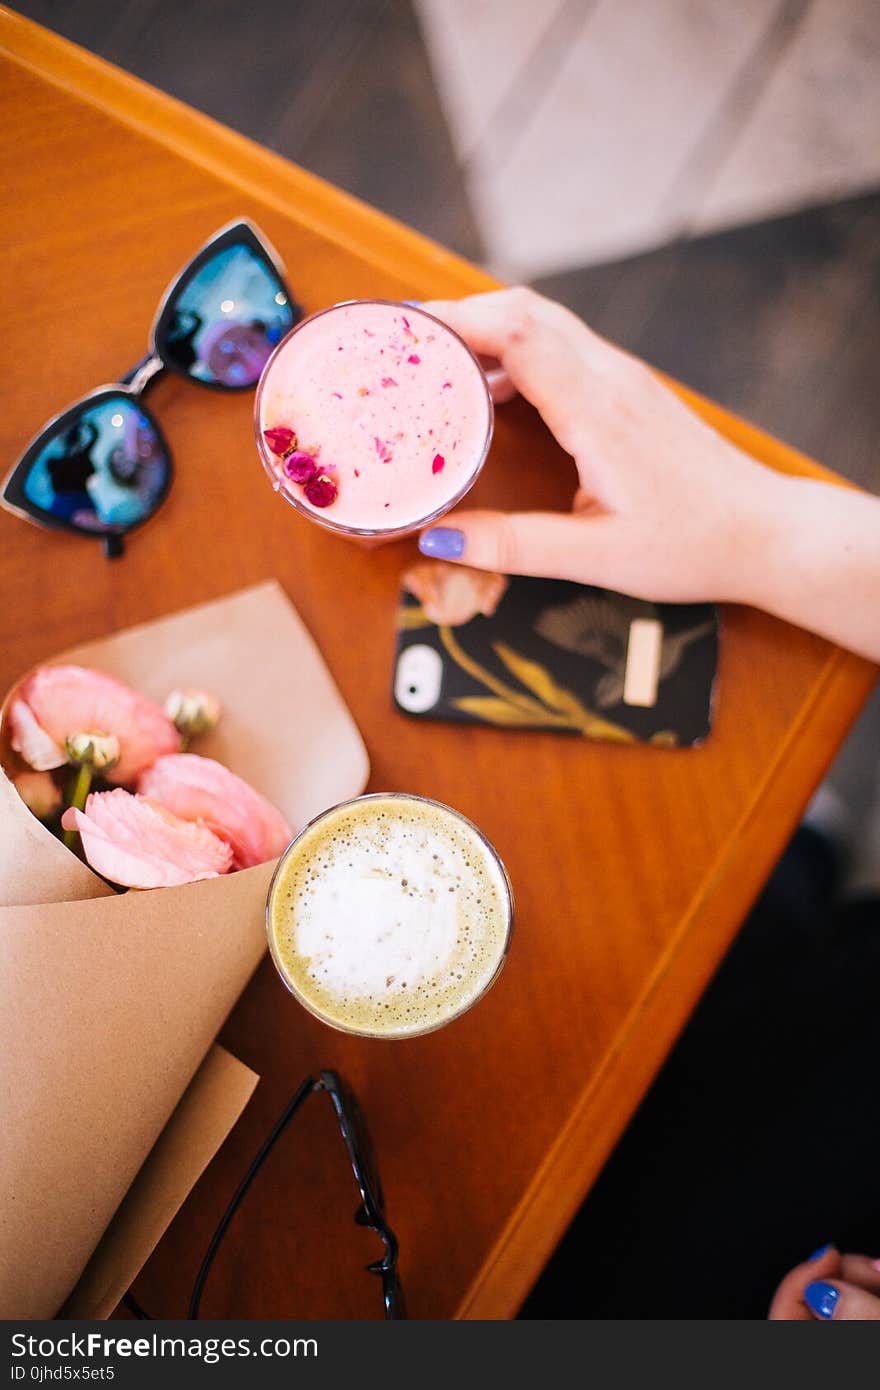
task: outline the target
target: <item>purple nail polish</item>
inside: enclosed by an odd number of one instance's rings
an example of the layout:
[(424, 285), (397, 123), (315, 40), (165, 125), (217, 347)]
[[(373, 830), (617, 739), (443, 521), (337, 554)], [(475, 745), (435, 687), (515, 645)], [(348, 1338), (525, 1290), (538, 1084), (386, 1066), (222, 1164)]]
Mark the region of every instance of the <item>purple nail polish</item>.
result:
[(465, 547), (465, 537), (462, 531), (454, 528), (444, 527), (435, 527), (423, 533), (419, 538), (418, 545), (421, 553), (432, 558), (445, 559), (458, 559), (462, 557)]

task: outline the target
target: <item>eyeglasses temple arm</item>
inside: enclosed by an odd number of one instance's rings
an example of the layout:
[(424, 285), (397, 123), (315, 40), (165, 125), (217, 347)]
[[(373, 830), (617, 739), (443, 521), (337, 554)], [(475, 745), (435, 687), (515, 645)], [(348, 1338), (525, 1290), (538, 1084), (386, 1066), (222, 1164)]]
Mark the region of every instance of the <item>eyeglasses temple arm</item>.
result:
[(194, 1285), (187, 1316), (190, 1321), (198, 1318), (200, 1302), (204, 1286), (219, 1245), (249, 1187), (274, 1145), (304, 1101), (319, 1085), (314, 1078), (308, 1077), (301, 1085), (284, 1110), (248, 1168), (220, 1221), (209, 1245)]

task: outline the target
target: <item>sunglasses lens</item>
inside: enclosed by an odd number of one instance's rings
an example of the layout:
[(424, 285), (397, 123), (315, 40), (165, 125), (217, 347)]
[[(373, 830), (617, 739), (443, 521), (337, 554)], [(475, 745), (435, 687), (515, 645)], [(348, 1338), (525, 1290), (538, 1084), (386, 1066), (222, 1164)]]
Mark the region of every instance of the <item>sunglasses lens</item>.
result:
[(32, 447), (24, 461), (20, 487), (29, 510), (77, 529), (101, 535), (119, 533), (132, 529), (152, 514), (163, 500), (170, 480), (170, 467), (166, 447), (155, 425), (136, 402), (122, 393), (110, 393), (67, 414)]
[(171, 367), (201, 382), (236, 389), (254, 386), (271, 352), (299, 317), (299, 310), (291, 303), (283, 281), (255, 247), (240, 242), (220, 247), (181, 281), (162, 313), (157, 334), (157, 349)]

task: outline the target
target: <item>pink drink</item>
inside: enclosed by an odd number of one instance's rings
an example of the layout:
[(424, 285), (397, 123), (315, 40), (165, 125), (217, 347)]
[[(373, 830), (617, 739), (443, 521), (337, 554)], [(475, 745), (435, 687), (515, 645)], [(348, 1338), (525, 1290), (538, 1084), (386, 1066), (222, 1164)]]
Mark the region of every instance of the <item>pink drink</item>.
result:
[(263, 372), (255, 403), (259, 453), (274, 486), (296, 507), (321, 524), (355, 535), (403, 534), (431, 522), (456, 503), (473, 484), (485, 459), (492, 433), (492, 405), (484, 374), (472, 353), (455, 333), (425, 311), (389, 301), (361, 300), (334, 306), (299, 323), (276, 349)]

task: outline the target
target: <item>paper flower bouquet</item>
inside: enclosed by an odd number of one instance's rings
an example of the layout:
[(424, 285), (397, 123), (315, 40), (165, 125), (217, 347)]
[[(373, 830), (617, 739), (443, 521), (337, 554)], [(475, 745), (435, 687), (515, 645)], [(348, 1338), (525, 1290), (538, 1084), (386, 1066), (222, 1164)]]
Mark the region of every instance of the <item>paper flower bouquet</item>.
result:
[[(256, 1081), (252, 1072), (211, 1044), (265, 950), (265, 898), (276, 856), (302, 824), (327, 806), (363, 791), (369, 768), (363, 742), (310, 637), (278, 586), (270, 583), (60, 654), (24, 676), (5, 700), (0, 724), (0, 1084), (5, 1102), (0, 1138), (0, 1317), (107, 1316), (235, 1121)], [(308, 740), (298, 736), (303, 707), (323, 711)], [(216, 697), (223, 714), (190, 697), (192, 685)]]

